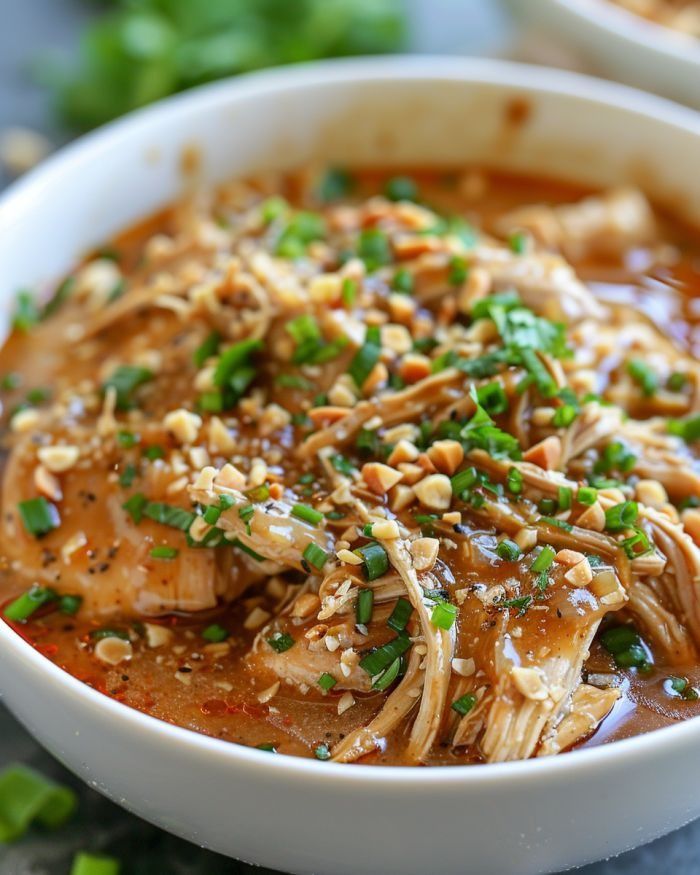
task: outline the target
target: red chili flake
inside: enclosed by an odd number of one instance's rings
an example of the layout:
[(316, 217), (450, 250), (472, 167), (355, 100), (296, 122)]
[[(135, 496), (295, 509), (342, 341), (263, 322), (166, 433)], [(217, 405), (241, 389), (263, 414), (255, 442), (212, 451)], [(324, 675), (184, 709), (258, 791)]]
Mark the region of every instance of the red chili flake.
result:
[(228, 711), (227, 706), (225, 701), (218, 699), (212, 699), (204, 702), (201, 706), (202, 713), (208, 716), (223, 716)]
[(37, 644), (35, 649), (43, 655), (49, 658), (57, 654), (59, 647), (55, 644)]

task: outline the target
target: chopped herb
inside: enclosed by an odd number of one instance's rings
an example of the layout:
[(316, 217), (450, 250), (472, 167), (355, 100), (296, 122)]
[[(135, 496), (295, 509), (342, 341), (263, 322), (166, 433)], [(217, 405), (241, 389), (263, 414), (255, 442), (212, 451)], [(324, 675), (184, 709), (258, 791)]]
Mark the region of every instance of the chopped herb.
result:
[(84, 852), (79, 852), (74, 857), (71, 870), (69, 875), (119, 875), (121, 867), (119, 861), (115, 858), (99, 855), (95, 855)]
[(169, 560), (177, 557), (179, 553), (179, 550), (167, 545), (158, 545), (150, 550), (150, 557), (157, 559), (165, 559)]
[(19, 387), (21, 383), (21, 378), (20, 374), (13, 372), (9, 372), (0, 377), (0, 389), (7, 391), (11, 391)]
[(688, 381), (688, 377), (686, 374), (679, 372), (674, 372), (669, 375), (666, 386), (669, 391), (676, 392), (681, 392), (686, 386)]
[(667, 421), (667, 431), (671, 434), (680, 437), (687, 443), (692, 443), (700, 439), (700, 415), (696, 415), (685, 419), (675, 419)]
[(132, 432), (121, 430), (117, 434), (117, 441), (118, 445), (124, 448), (130, 448), (136, 445), (139, 441), (139, 437)]
[(508, 244), (511, 251), (521, 256), (527, 252), (528, 240), (528, 234), (523, 231), (515, 231), (508, 238)]
[(362, 559), (364, 573), (367, 579), (371, 581), (380, 577), (387, 572), (389, 565), (388, 555), (385, 549), (379, 544), (375, 542), (371, 542), (353, 551)]
[(387, 198), (392, 201), (415, 201), (418, 195), (418, 189), (416, 183), (411, 177), (405, 176), (398, 176), (388, 179), (384, 188), (384, 193)]
[(44, 306), (41, 313), (41, 319), (47, 319), (54, 315), (63, 305), (71, 295), (75, 286), (75, 277), (69, 276), (60, 283), (53, 295)]
[(134, 406), (132, 397), (137, 388), (153, 379), (153, 373), (147, 368), (135, 365), (124, 365), (118, 367), (104, 383), (102, 388), (105, 392), (112, 387), (116, 393), (116, 405), (119, 410), (127, 410)]
[(341, 289), (341, 299), (344, 306), (348, 309), (352, 309), (355, 304), (357, 296), (357, 282), (353, 279), (347, 276), (343, 281)]
[(261, 751), (273, 753), (277, 754), (277, 749), (273, 743), (262, 743), (258, 745), (255, 748)]
[(330, 691), (337, 684), (337, 680), (330, 674), (325, 671), (319, 678), (317, 682), (319, 687), (325, 692)]
[(381, 336), (379, 326), (368, 326), (365, 339), (363, 344), (356, 353), (350, 364), (348, 371), (357, 386), (360, 390), (366, 380), (379, 360), (381, 353)]
[(279, 256), (291, 259), (303, 257), (309, 244), (315, 241), (324, 239), (326, 232), (325, 221), (321, 215), (308, 211), (299, 211), (290, 219), (278, 239), (275, 252)]
[(574, 421), (578, 414), (576, 407), (570, 404), (565, 404), (555, 409), (553, 417), (552, 423), (555, 428), (568, 428)]
[(152, 445), (143, 449), (143, 456), (147, 459), (151, 461), (162, 459), (165, 455), (165, 450), (160, 446), (156, 445)]
[(573, 526), (569, 523), (563, 520), (562, 520), (549, 516), (544, 515), (539, 518), (539, 522), (548, 525), (554, 526), (562, 529), (568, 532), (573, 531)]
[(451, 708), (461, 716), (464, 716), (470, 712), (474, 707), (477, 700), (475, 695), (471, 694), (464, 694), (452, 703)]
[(388, 668), (397, 658), (402, 656), (411, 646), (411, 641), (408, 635), (401, 633), (395, 638), (385, 644), (370, 651), (361, 658), (359, 664), (362, 669), (371, 677), (375, 677)]
[(515, 561), (520, 558), (522, 552), (518, 544), (511, 540), (507, 539), (504, 539), (498, 543), (496, 550), (497, 555), (504, 561)]
[(225, 407), (233, 406), (242, 396), (256, 374), (256, 370), (251, 364), (251, 356), (263, 348), (261, 340), (247, 339), (234, 344), (223, 351), (219, 357), (213, 377), (214, 383), (223, 393)]
[(355, 185), (355, 179), (345, 168), (329, 168), (322, 177), (317, 189), (317, 195), (320, 201), (327, 203), (345, 198), (351, 193)]
[(143, 515), (156, 522), (184, 531), (188, 531), (196, 516), (193, 512), (174, 506), (159, 502), (148, 502), (143, 509)]
[(700, 696), (700, 692), (696, 687), (691, 686), (687, 678), (671, 676), (665, 679), (663, 685), (666, 692), (674, 698), (680, 698), (687, 701), (696, 701)]
[(401, 669), (402, 659), (398, 656), (381, 675), (375, 679), (372, 685), (374, 689), (382, 691), (386, 690), (397, 678)]
[(41, 538), (60, 525), (60, 517), (57, 508), (42, 496), (26, 500), (18, 503), (18, 511), (24, 527), (27, 532), (37, 538)]
[(532, 596), (526, 594), (526, 596), (504, 600), (499, 604), (503, 607), (517, 610), (517, 616), (520, 617), (524, 616), (533, 601)]
[(492, 382), (477, 389), (477, 396), (479, 404), (486, 410), (489, 415), (494, 416), (501, 414), (507, 411), (509, 406), (507, 396), (503, 387), (499, 382)]
[(272, 196), (263, 201), (260, 206), (260, 214), (263, 222), (267, 225), (278, 219), (283, 218), (287, 213), (289, 209), (289, 204), (284, 198), (277, 196)]
[(644, 531), (638, 528), (635, 528), (634, 534), (622, 540), (620, 543), (627, 557), (632, 559), (650, 552), (652, 548), (648, 538)]
[(445, 601), (439, 601), (434, 605), (431, 615), (431, 623), (436, 627), (445, 630), (450, 630), (454, 624), (457, 618), (458, 612), (458, 607)]
[(73, 616), (77, 614), (83, 602), (83, 597), (78, 595), (68, 595), (59, 596), (58, 601), (59, 611), (66, 615)]
[(47, 401), (51, 396), (51, 389), (44, 387), (36, 387), (29, 390), (26, 395), (26, 401), (32, 405), (39, 405)]
[(394, 274), (391, 283), (392, 290), (404, 294), (412, 294), (415, 286), (415, 280), (412, 272), (406, 268), (399, 268)]
[(554, 549), (547, 545), (545, 545), (530, 566), (530, 570), (535, 573), (539, 573), (546, 572), (551, 566), (554, 560), (556, 554)]
[[(216, 525), (222, 512), (222, 507), (211, 505), (205, 508), (203, 514), (203, 518), (206, 523), (213, 526)], [(244, 519), (242, 512), (245, 508), (241, 508), (239, 511), (239, 518)], [(247, 505), (250, 509), (251, 517), (254, 510), (252, 505)]]
[(52, 589), (45, 587), (35, 585), (12, 602), (4, 609), (3, 614), (6, 618), (14, 622), (24, 622), (41, 607), (56, 600), (57, 596), (56, 592)]
[(298, 503), (293, 505), (291, 510), (291, 514), (299, 519), (304, 521), (316, 527), (324, 518), (323, 514), (315, 509), (303, 504)]
[(355, 469), (351, 462), (346, 458), (340, 454), (336, 454), (331, 457), (331, 464), (336, 471), (350, 477)]
[(26, 333), (40, 321), (41, 316), (33, 294), (25, 290), (21, 290), (17, 295), (14, 312), (12, 318), (12, 325), (14, 329)]
[(607, 474), (613, 471), (617, 471), (624, 474), (628, 473), (633, 469), (636, 462), (636, 456), (622, 443), (618, 441), (614, 441), (607, 445), (603, 450), (593, 469), (595, 474)]
[(365, 626), (370, 623), (373, 614), (374, 594), (371, 589), (361, 589), (358, 595), (356, 603), (356, 623)]
[(453, 256), (449, 263), (448, 281), (451, 286), (461, 286), (466, 280), (468, 276), (468, 266), (466, 260), (460, 256)]
[(506, 485), (509, 491), (514, 494), (521, 494), (523, 487), (523, 475), (519, 469), (511, 467), (508, 472), (506, 481)]
[(270, 647), (278, 653), (283, 653), (290, 649), (295, 643), (293, 638), (287, 633), (275, 632), (267, 641)]
[(573, 491), (570, 487), (560, 486), (558, 488), (558, 506), (560, 511), (568, 510), (571, 509), (573, 500)]
[(126, 630), (109, 627), (104, 627), (99, 629), (93, 630), (89, 633), (90, 637), (94, 642), (108, 638), (118, 638), (122, 640), (130, 640), (129, 634)]
[(588, 506), (592, 506), (597, 500), (597, 490), (592, 487), (581, 486), (578, 490), (576, 498), (579, 503)]
[(322, 569), (328, 559), (328, 555), (324, 550), (314, 543), (310, 542), (303, 552), (303, 559), (310, 565), (318, 569)]
[(637, 520), (638, 514), (638, 504), (634, 501), (624, 501), (605, 510), (605, 526), (608, 531), (618, 532), (634, 526)]
[(398, 633), (403, 632), (406, 628), (413, 612), (413, 608), (410, 602), (402, 597), (399, 597), (390, 616), (387, 621), (388, 626)]
[(0, 842), (5, 843), (15, 842), (23, 836), (34, 822), (45, 828), (52, 830), (62, 826), (74, 813), (77, 807), (77, 795), (69, 788), (55, 783), (32, 769), (20, 764), (14, 764), (5, 768), (0, 774)]
[(627, 372), (640, 387), (644, 396), (649, 397), (653, 396), (658, 389), (659, 381), (658, 376), (652, 368), (645, 362), (640, 359), (632, 359), (627, 362)]
[(144, 509), (148, 503), (148, 499), (141, 493), (136, 493), (127, 500), (122, 506), (130, 516), (134, 523), (139, 524), (143, 517), (143, 513)]
[(392, 258), (391, 245), (387, 236), (384, 232), (376, 228), (369, 228), (361, 231), (358, 239), (357, 250), (358, 257), (364, 262), (367, 269), (370, 273), (391, 262)]
[(213, 624), (206, 627), (202, 632), (202, 637), (206, 640), (212, 643), (220, 643), (226, 640), (229, 636), (228, 630), (218, 624)]
[(216, 355), (221, 341), (221, 335), (216, 331), (212, 331), (195, 351), (193, 355), (194, 362), (197, 368), (202, 368), (206, 361)]
[(321, 743), (314, 749), (314, 754), (318, 760), (324, 761), (329, 760), (331, 756), (330, 750), (327, 744)]
[(609, 626), (600, 636), (601, 643), (614, 658), (617, 665), (623, 668), (635, 668), (646, 670), (650, 667), (651, 661), (648, 650), (635, 628), (630, 625)]

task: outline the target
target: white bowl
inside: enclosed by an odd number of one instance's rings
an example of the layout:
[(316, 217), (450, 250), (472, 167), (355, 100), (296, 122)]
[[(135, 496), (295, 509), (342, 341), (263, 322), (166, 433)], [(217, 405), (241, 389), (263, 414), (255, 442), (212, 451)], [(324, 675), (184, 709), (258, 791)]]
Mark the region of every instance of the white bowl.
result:
[(559, 35), (567, 42), (579, 49), (586, 58), (593, 62), (597, 71), (627, 83), (679, 101), (700, 109), (700, 40), (650, 21), (606, 0), (508, 0), (509, 5), (522, 17), (548, 32)]
[[(487, 766), (413, 769), (339, 765), (274, 755), (218, 741), (160, 722), (103, 696), (61, 671), (0, 622), (0, 686), (7, 705), (45, 746), (82, 778), (120, 804), (168, 830), (226, 854), (287, 871), (335, 875), (421, 875), (434, 870), (446, 875), (548, 872), (617, 853), (654, 838), (700, 815), (700, 721), (695, 720), (617, 744), (541, 760)], [(181, 149), (197, 143), (209, 181), (271, 165), (290, 167), (315, 159), (337, 162), (397, 164), (457, 164), (474, 161), (601, 184), (646, 181), (649, 192), (700, 219), (700, 118), (684, 109), (624, 88), (568, 74), (495, 62), (423, 58), (395, 58), (328, 63), (255, 75), (182, 95), (103, 129), (64, 151), (10, 190), (0, 202), (0, 299), (6, 311), (15, 288), (57, 276), (85, 249), (176, 196), (181, 185)], [(513, 100), (531, 107), (526, 123), (513, 125)]]

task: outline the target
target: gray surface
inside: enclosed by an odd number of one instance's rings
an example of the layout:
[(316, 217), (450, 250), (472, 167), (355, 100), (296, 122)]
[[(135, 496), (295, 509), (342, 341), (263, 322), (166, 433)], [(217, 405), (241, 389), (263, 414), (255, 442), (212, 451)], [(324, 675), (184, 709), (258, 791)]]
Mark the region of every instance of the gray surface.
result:
[[(71, 856), (79, 848), (112, 854), (124, 861), (124, 875), (219, 875), (225, 873), (266, 874), (261, 870), (228, 861), (172, 837), (126, 813), (75, 780), (22, 730), (0, 705), (0, 768), (13, 761), (23, 761), (58, 779), (72, 784), (80, 794), (80, 816), (68, 827), (49, 837), (34, 833), (16, 845), (0, 851), (0, 874), (5, 875), (62, 875), (69, 872)], [(9, 125), (25, 124), (50, 135), (56, 143), (66, 137), (56, 127), (44, 94), (30, 83), (27, 73), (38, 56), (47, 51), (69, 53), (79, 25), (97, 8), (93, 0), (0, 0), (0, 130)], [(494, 0), (409, 0), (414, 16), (415, 46), (422, 51), (490, 53), (503, 49), (512, 31)], [(700, 872), (700, 821), (650, 845), (613, 860), (584, 868), (581, 875), (655, 875), (660, 872), (690, 875)], [(649, 804), (654, 805), (654, 789), (649, 787)], [(435, 864), (439, 872), (439, 854)]]

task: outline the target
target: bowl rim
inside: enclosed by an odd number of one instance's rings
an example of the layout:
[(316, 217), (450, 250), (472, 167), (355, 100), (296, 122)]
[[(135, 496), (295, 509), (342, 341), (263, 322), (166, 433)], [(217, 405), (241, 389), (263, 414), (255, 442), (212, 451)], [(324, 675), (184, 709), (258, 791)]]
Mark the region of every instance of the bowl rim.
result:
[[(76, 140), (11, 186), (0, 197), (0, 232), (16, 211), (31, 210), (53, 178), (69, 165), (96, 160), (102, 149), (112, 148), (119, 139), (133, 136), (140, 128), (157, 130), (160, 122), (170, 119), (184, 109), (213, 107), (228, 99), (314, 86), (369, 81), (419, 80), (424, 82), (446, 80), (500, 86), (518, 91), (568, 97), (602, 105), (618, 111), (635, 113), (700, 137), (700, 114), (676, 103), (632, 88), (576, 73), (558, 71), (554, 78), (548, 68), (500, 60), (424, 55), (397, 55), (324, 61), (258, 72), (196, 88), (136, 111)], [(268, 769), (270, 774), (304, 775), (308, 781), (333, 781), (391, 786), (413, 783), (421, 787), (450, 784), (485, 785), (541, 778), (571, 777), (594, 766), (604, 766), (626, 755), (628, 760), (644, 761), (655, 748), (700, 739), (700, 718), (693, 718), (643, 734), (558, 756), (503, 763), (418, 767), (331, 763), (289, 755), (270, 757), (270, 753), (216, 738), (158, 719), (93, 689), (45, 657), (5, 622), (0, 620), (0, 651), (6, 647), (27, 669), (59, 687), (67, 698), (79, 701), (84, 707), (97, 708), (132, 732), (152, 733), (180, 749), (221, 758), (223, 765)]]
[(608, 0), (545, 0), (552, 5), (561, 7), (579, 19), (600, 30), (605, 30), (632, 45), (642, 46), (661, 60), (676, 62), (680, 61), (700, 68), (700, 41), (690, 35), (647, 19)]

